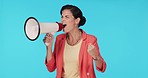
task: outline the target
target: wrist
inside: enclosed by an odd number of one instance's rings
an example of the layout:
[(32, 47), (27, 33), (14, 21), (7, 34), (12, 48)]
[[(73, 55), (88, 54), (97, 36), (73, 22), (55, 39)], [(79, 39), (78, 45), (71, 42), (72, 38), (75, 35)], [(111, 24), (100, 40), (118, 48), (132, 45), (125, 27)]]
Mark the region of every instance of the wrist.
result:
[(92, 58), (96, 61), (100, 59), (100, 57), (98, 56), (96, 58)]
[(47, 48), (51, 48), (52, 46), (52, 44), (50, 44), (46, 45)]

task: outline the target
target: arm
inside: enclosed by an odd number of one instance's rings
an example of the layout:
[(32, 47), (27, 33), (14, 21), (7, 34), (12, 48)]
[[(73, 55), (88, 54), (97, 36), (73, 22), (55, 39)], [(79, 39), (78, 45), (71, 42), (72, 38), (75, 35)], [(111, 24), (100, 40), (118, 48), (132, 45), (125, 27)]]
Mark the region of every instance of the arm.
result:
[(46, 61), (47, 61), (51, 60), (52, 56), (52, 45), (48, 45), (50, 46), (46, 46), (46, 51), (47, 49), (46, 56)]
[(95, 61), (96, 66), (97, 70), (102, 71), (100, 72), (104, 72), (106, 68), (106, 63), (100, 54), (99, 48), (97, 42), (96, 38), (95, 41), (93, 44), (89, 44), (88, 48), (88, 52), (92, 57)]
[(46, 45), (46, 56), (45, 63), (48, 70), (48, 71), (53, 72), (55, 70), (56, 66), (55, 55), (55, 51), (53, 54), (52, 51), (52, 47), (53, 39), (53, 35), (51, 34), (46, 34), (46, 35), (44, 39), (45, 40), (43, 40)]

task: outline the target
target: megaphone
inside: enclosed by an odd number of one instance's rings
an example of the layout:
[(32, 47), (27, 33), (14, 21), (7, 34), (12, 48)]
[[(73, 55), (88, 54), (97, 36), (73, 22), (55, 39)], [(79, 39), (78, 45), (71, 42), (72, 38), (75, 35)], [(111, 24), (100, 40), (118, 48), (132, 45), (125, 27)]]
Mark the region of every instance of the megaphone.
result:
[(24, 27), (24, 31), (27, 38), (32, 41), (36, 40), (39, 36), (40, 34), (51, 33), (55, 33), (62, 30), (63, 29), (63, 25), (60, 23), (57, 22), (53, 23), (55, 22), (51, 23), (46, 22), (48, 23), (42, 23), (38, 22), (38, 20), (37, 19), (33, 17), (29, 17), (25, 22)]

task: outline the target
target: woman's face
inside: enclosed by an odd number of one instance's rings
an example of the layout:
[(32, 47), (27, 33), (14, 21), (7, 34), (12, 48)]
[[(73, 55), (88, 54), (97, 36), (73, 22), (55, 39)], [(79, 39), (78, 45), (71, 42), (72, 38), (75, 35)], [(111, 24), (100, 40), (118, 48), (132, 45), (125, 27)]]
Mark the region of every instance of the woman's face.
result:
[(70, 10), (66, 9), (62, 11), (61, 21), (63, 25), (66, 25), (63, 30), (64, 30), (65, 33), (70, 31), (74, 28), (77, 27), (78, 23), (77, 24), (76, 20)]

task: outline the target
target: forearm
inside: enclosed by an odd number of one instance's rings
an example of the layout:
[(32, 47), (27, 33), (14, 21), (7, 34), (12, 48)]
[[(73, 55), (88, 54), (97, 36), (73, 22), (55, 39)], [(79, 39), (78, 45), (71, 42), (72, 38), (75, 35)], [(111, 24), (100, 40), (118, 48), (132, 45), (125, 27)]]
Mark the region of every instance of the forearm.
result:
[(52, 56), (52, 46), (47, 46), (46, 48), (47, 52), (46, 53), (46, 57), (47, 61), (51, 60)]
[(102, 68), (103, 70), (103, 59), (99, 56), (98, 56), (94, 59), (95, 61), (96, 66), (101, 70)]

